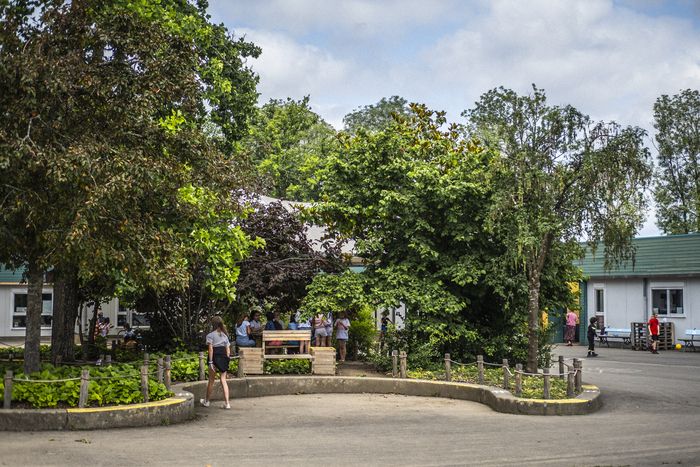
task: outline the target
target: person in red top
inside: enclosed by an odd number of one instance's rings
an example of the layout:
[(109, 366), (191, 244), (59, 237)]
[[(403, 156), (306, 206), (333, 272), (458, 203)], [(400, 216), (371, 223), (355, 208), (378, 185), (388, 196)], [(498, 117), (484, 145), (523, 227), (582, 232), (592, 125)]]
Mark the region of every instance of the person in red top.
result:
[(651, 338), (651, 344), (650, 349), (653, 354), (658, 354), (657, 350), (659, 337), (659, 322), (656, 313), (653, 313), (651, 317), (648, 322), (648, 331)]

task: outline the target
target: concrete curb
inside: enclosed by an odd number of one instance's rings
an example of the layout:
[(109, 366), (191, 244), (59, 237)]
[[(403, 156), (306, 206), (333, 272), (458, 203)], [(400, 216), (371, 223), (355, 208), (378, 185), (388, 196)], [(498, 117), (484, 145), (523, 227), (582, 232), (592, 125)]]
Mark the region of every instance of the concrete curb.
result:
[[(508, 391), (492, 387), (473, 384), (422, 380), (361, 377), (313, 376), (287, 376), (279, 377), (252, 377), (228, 380), (230, 399), (284, 395), (336, 393), (346, 394), (361, 393), (398, 394), (412, 396), (439, 397), (472, 401), (485, 404), (497, 412), (527, 415), (583, 415), (592, 413), (601, 408), (600, 391), (596, 386), (584, 385), (582, 394), (572, 399), (549, 400), (516, 398)], [(206, 380), (179, 384), (180, 389), (193, 393), (196, 399), (203, 398), (206, 390)], [(223, 395), (221, 385), (216, 384), (211, 399), (222, 399)]]
[(145, 403), (116, 406), (85, 408), (53, 409), (16, 409), (0, 410), (0, 431), (32, 431), (55, 430), (84, 430), (168, 425), (183, 422), (195, 417), (194, 398), (193, 394), (183, 391), (177, 391), (173, 397), (159, 401)]

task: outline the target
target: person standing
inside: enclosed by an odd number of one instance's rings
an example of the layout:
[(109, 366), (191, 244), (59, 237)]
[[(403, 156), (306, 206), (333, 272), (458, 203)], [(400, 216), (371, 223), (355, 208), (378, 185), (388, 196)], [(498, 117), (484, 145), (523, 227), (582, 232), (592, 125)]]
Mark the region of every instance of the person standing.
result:
[(220, 380), (222, 385), (224, 397), (223, 409), (230, 409), (229, 396), (229, 390), (226, 379), (230, 361), (230, 344), (227, 331), (222, 319), (218, 316), (214, 316), (211, 321), (212, 331), (206, 337), (206, 342), (208, 346), (208, 356), (209, 378), (205, 399), (199, 399), (202, 406), (209, 407), (210, 403), (210, 399), (217, 371), (220, 373)]
[(659, 328), (659, 323), (656, 312), (655, 314), (654, 312), (648, 322), (648, 333), (651, 339), (650, 347), (650, 351), (654, 354), (658, 354)]
[(350, 326), (350, 321), (346, 316), (345, 312), (340, 312), (339, 317), (334, 323), (336, 330), (336, 341), (338, 345), (339, 351), (340, 362), (344, 362), (346, 357), (347, 351), (347, 341), (349, 336), (348, 333)]
[(317, 347), (321, 347), (325, 346), (327, 336), (326, 327), (326, 321), (323, 313), (319, 312), (313, 319), (312, 323), (314, 332), (315, 346)]
[(575, 330), (578, 318), (577, 314), (571, 310), (568, 310), (566, 316), (565, 339), (566, 343), (567, 341), (567, 346), (573, 346), (573, 342), (575, 334)]
[(596, 333), (597, 317), (591, 317), (589, 323), (590, 323), (588, 327), (587, 333), (588, 343), (589, 343), (588, 348), (588, 357), (597, 357), (598, 355), (594, 350), (595, 345)]

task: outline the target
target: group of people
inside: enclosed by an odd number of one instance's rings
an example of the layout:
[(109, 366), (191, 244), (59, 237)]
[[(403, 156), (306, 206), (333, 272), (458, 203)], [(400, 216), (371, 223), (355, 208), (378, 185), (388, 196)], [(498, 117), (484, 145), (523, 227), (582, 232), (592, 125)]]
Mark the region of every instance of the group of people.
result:
[[(338, 318), (334, 320), (331, 312), (326, 314), (320, 313), (307, 320), (301, 320), (298, 312), (292, 313), (287, 324), (281, 319), (279, 312), (267, 312), (265, 326), (261, 323), (260, 312), (255, 311), (250, 317), (246, 314), (240, 317), (236, 327), (236, 344), (240, 347), (254, 347), (259, 344), (263, 330), (310, 330), (312, 340), (315, 347), (326, 347), (331, 346), (331, 340), (335, 329), (335, 339), (339, 352), (339, 361), (344, 363), (347, 352), (347, 341), (349, 337), (350, 321), (344, 312), (340, 312)], [(306, 341), (298, 341), (299, 348), (298, 352), (304, 354), (309, 352)], [(275, 344), (274, 340), (271, 344)]]
[[(650, 342), (648, 348), (652, 354), (658, 354), (659, 330), (659, 322), (657, 314), (653, 313), (647, 324), (647, 332), (650, 338)], [(590, 318), (587, 331), (588, 347), (588, 357), (597, 357), (598, 355), (595, 351), (595, 340), (598, 336), (598, 318), (594, 316)], [(575, 334), (575, 328), (578, 318), (577, 314), (569, 309), (566, 316), (565, 340), (568, 346), (572, 346)]]

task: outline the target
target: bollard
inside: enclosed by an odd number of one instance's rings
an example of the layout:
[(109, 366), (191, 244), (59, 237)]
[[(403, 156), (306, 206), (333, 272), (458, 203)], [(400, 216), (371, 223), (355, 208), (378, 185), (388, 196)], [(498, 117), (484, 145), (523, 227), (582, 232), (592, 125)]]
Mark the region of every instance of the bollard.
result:
[(559, 378), (564, 380), (565, 376), (565, 367), (564, 356), (560, 355), (558, 358), (559, 368)]
[(452, 381), (451, 380), (451, 363), (450, 354), (446, 353), (444, 358), (445, 362), (445, 380), (448, 382)]
[(105, 359), (104, 364), (107, 366), (111, 365), (112, 361), (112, 357), (111, 354), (107, 354), (106, 356), (105, 354)]
[(81, 377), (80, 389), (79, 398), (79, 407), (84, 408), (87, 404), (88, 400), (89, 382), (90, 377), (89, 370), (85, 369), (86, 370), (82, 370)]
[(503, 388), (505, 389), (509, 389), (509, 366), (508, 359), (503, 359), (503, 366), (502, 364), (503, 372)]
[(481, 355), (477, 355), (478, 378), (478, 381), (480, 385), (484, 385), (484, 371), (483, 356)]
[(199, 380), (204, 380), (205, 378), (205, 369), (204, 352), (199, 352)]
[(576, 374), (572, 371), (567, 372), (567, 397), (572, 398), (575, 396), (574, 385), (574, 374)]
[(157, 360), (157, 380), (159, 383), (163, 383), (163, 359), (164, 358), (160, 357)]
[(401, 351), (399, 356), (400, 360), (400, 378), (406, 379), (407, 375), (407, 355), (405, 351)]
[(581, 360), (577, 359), (574, 359), (574, 367), (576, 372), (575, 377), (575, 391), (576, 393), (580, 393), (582, 389), (582, 364)]
[(393, 349), (392, 354), (392, 378), (396, 378), (398, 374), (398, 351)]
[(13, 380), (13, 370), (6, 370), (4, 378), (4, 394), (3, 409), (10, 409), (11, 407), (12, 388)]
[(170, 355), (166, 355), (165, 360), (165, 374), (164, 376), (166, 389), (169, 391), (171, 388), (171, 357)]
[(550, 398), (550, 369), (548, 368), (544, 368), (543, 371), (543, 377), (544, 381), (543, 390), (543, 399), (547, 400), (548, 399)]
[(516, 368), (515, 373), (515, 393), (516, 397), (521, 397), (522, 395), (522, 364), (518, 363), (515, 368)]
[(148, 366), (144, 365), (141, 368), (141, 388), (144, 402), (149, 402), (149, 398), (148, 377)]

